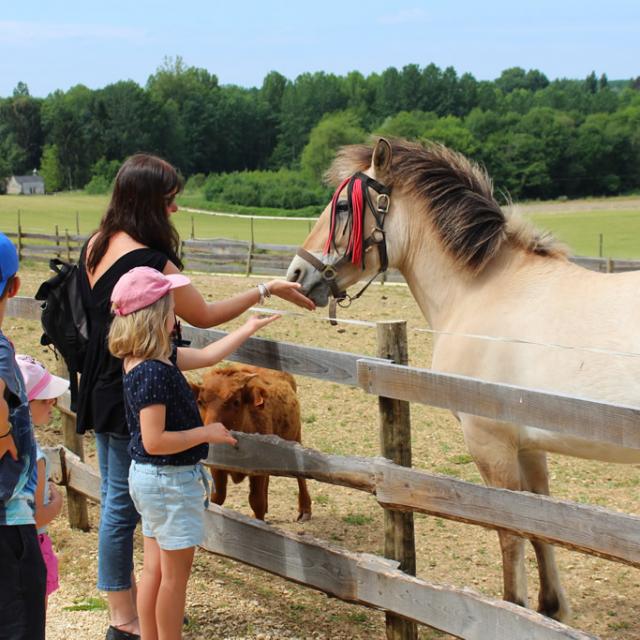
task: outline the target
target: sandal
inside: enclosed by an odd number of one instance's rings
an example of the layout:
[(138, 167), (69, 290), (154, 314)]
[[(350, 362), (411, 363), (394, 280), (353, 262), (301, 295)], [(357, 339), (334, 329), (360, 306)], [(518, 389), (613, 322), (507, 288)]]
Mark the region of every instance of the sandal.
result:
[(110, 625), (107, 631), (106, 635), (105, 640), (140, 640), (140, 635), (124, 631), (115, 626)]

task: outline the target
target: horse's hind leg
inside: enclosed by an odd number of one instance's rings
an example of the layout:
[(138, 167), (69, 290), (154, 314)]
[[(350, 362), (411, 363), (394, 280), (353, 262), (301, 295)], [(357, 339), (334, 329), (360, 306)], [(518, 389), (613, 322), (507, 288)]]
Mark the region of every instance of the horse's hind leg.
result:
[[(532, 540), (537, 559), (540, 584), (538, 604), (538, 611), (543, 614), (556, 619), (564, 621), (570, 617), (570, 605), (561, 584), (555, 557), (555, 551), (552, 545), (536, 540)], [(541, 451), (526, 451), (519, 454), (522, 476), (522, 489), (534, 493), (545, 495), (549, 495), (549, 486), (546, 453)]]
[[(518, 457), (518, 437), (515, 428), (510, 425), (472, 416), (464, 416), (461, 420), (466, 443), (485, 482), (489, 486), (521, 491), (520, 463)], [(524, 539), (504, 530), (498, 530), (503, 562), (503, 579), (504, 599), (524, 607), (528, 607), (527, 582), (524, 549)]]

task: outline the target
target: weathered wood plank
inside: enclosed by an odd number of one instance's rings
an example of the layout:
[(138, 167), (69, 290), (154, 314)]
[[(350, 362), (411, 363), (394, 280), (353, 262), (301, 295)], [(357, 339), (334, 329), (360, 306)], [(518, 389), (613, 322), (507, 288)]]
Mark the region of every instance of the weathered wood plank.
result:
[(458, 375), (440, 373), (426, 369), (418, 369), (382, 362), (364, 360), (358, 363), (358, 378), (361, 387), (369, 393), (451, 409), (461, 413), (467, 413), (557, 431), (628, 448), (640, 449), (640, 407), (618, 405), (500, 383), (494, 383)]
[(7, 316), (20, 318), (28, 320), (35, 320), (40, 321), (42, 309), (41, 308), (41, 302), (31, 298), (18, 296), (8, 300), (7, 311)]
[(400, 511), (417, 511), (495, 529), (505, 529), (528, 538), (536, 538), (571, 549), (640, 567), (640, 517), (538, 495), (487, 487), (443, 476), (396, 465), (383, 458), (359, 458), (328, 455), (276, 437), (233, 433), (238, 440), (237, 447), (211, 446), (207, 463), (226, 470), (285, 476), (300, 476), (374, 493), (381, 505)]
[(206, 463), (221, 469), (247, 471), (263, 474), (302, 477), (362, 490), (374, 494), (376, 486), (376, 458), (346, 457), (327, 454), (311, 449), (306, 448), (294, 442), (284, 440), (276, 436), (264, 436), (233, 432), (239, 443), (236, 447), (225, 445), (211, 445)]
[(62, 446), (55, 447), (44, 447), (43, 450), (51, 462), (52, 480), (94, 501), (99, 503), (101, 499), (100, 482), (100, 474), (90, 465), (81, 461), (79, 456)]
[[(269, 368), (287, 371), (291, 373), (354, 386), (358, 384), (357, 379), (356, 364), (358, 360), (366, 356), (311, 347), (285, 342), (252, 337), (228, 357), (229, 360), (241, 362)], [(202, 347), (228, 334), (224, 331), (183, 326), (183, 337), (191, 342), (192, 347)]]
[(592, 636), (510, 603), (495, 601), (469, 590), (435, 585), (403, 573), (397, 569), (395, 562), (369, 555), (352, 553), (319, 541), (278, 530), (260, 522), (211, 504), (206, 514), (205, 539), (202, 546), (209, 551), (254, 566), (345, 600), (390, 612), (468, 640), (525, 640), (588, 639)]

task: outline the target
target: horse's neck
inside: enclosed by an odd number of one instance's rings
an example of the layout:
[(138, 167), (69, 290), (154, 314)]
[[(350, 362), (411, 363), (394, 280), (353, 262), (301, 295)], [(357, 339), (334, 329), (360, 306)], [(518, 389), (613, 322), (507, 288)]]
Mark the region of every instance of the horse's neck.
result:
[(446, 329), (454, 317), (458, 316), (461, 308), (467, 305), (470, 299), (484, 299), (488, 305), (493, 297), (493, 292), (503, 286), (504, 278), (511, 278), (515, 270), (523, 269), (526, 262), (525, 254), (521, 250), (505, 246), (501, 252), (485, 269), (480, 275), (474, 275), (457, 265), (435, 242), (424, 242), (414, 247), (406, 254), (409, 258), (399, 267), (410, 289), (429, 325), (435, 329)]

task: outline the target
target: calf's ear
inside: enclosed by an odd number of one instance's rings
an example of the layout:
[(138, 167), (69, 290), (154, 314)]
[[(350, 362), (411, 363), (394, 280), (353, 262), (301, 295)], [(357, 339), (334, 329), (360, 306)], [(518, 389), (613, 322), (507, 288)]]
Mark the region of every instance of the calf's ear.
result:
[(251, 399), (254, 406), (259, 407), (263, 407), (264, 405), (267, 389), (259, 385), (255, 385), (250, 388)]

